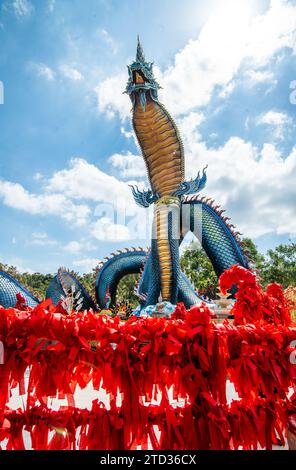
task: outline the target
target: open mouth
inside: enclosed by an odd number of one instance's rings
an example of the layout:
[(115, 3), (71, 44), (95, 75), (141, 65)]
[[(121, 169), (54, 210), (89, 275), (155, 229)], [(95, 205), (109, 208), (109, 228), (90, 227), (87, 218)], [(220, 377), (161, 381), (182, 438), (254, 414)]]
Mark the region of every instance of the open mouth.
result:
[(133, 70), (133, 83), (136, 85), (141, 85), (145, 84), (145, 77), (143, 73), (139, 70), (135, 70), (134, 72)]

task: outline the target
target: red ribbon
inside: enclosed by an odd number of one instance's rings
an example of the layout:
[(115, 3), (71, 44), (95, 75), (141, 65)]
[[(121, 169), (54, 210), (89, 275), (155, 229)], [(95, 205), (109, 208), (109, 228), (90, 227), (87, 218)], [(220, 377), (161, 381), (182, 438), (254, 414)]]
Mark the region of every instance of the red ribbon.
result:
[[(214, 324), (212, 314), (206, 305), (196, 306), (187, 311), (183, 304), (179, 304), (171, 318), (131, 318), (125, 322), (89, 311), (65, 315), (60, 306), (54, 307), (48, 299), (36, 307), (24, 309), (22, 299), (18, 298), (17, 309), (0, 309), (0, 339), (4, 345), (5, 363), (0, 366), (0, 441), (8, 439), (7, 449), (24, 449), (24, 429), (30, 433), (33, 449), (134, 449), (140, 446), (145, 449), (151, 446), (155, 449), (249, 449), (258, 447), (271, 448), (274, 443), (284, 442), (285, 429), (295, 421), (296, 404), (294, 399), (287, 400), (289, 390), (296, 384), (296, 372), (291, 360), (292, 341), (296, 339), (296, 329), (292, 324), (281, 286), (272, 283), (264, 292), (252, 272), (234, 266), (220, 277), (220, 287), (225, 291), (234, 283), (239, 286), (233, 311), (236, 321), (231, 325), (227, 320), (222, 324)], [(74, 394), (77, 387), (85, 388), (91, 381), (95, 390), (103, 387), (110, 397), (110, 410), (97, 401), (93, 402), (91, 410), (82, 410), (75, 407)], [(20, 394), (28, 393), (24, 410), (10, 410), (6, 406), (12, 391), (17, 386)], [(226, 382), (228, 377), (232, 382), (241, 399), (226, 405)], [(67, 398), (68, 407), (55, 411), (48, 409), (50, 397)], [(29, 366), (29, 381), (26, 391), (24, 387), (24, 375)], [(160, 398), (158, 405), (146, 403)], [(121, 395), (121, 405), (115, 400)]]

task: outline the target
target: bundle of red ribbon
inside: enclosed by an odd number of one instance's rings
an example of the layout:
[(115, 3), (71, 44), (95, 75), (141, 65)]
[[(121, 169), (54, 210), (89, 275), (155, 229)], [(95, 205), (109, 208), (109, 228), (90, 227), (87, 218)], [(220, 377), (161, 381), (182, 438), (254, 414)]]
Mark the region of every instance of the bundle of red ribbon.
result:
[(288, 402), (284, 400), (274, 401), (264, 399), (233, 401), (230, 406), (219, 405), (206, 393), (202, 393), (200, 397), (201, 402), (199, 407), (195, 404), (186, 406), (180, 409), (172, 407), (166, 399), (158, 406), (142, 406), (141, 411), (142, 427), (133, 421), (129, 422), (120, 408), (113, 406), (108, 410), (98, 401), (93, 401), (91, 410), (70, 407), (56, 411), (40, 406), (24, 410), (6, 410), (0, 434), (0, 440), (8, 439), (7, 449), (25, 450), (24, 431), (28, 434), (33, 448), (40, 450), (78, 449), (82, 450), (105, 449), (111, 450), (136, 449), (139, 445), (146, 449), (151, 445), (155, 450), (166, 449), (195, 449), (222, 450), (243, 448), (244, 449), (255, 449), (259, 447), (270, 449), (273, 443), (284, 444), (284, 432), (286, 427)]
[[(292, 341), (296, 339), (296, 329), (290, 323), (289, 314), (281, 288), (272, 284), (265, 293), (251, 273), (239, 267), (234, 267), (221, 276), (221, 288), (226, 291), (234, 283), (238, 284), (237, 300), (233, 309), (235, 320), (233, 326), (226, 321), (222, 325), (212, 322), (212, 314), (206, 305), (196, 306), (187, 311), (181, 303), (171, 318), (131, 318), (125, 322), (89, 311), (70, 315), (61, 314), (48, 300), (33, 309), (0, 309), (0, 339), (4, 346), (4, 364), (0, 365), (0, 440), (8, 438), (8, 449), (24, 449), (23, 435), (25, 430), (29, 432), (33, 449), (126, 449), (151, 446), (155, 449), (219, 449), (271, 447), (274, 442), (282, 441), (288, 418), (295, 413), (295, 401), (287, 398), (296, 380), (296, 368), (291, 359), (293, 352)], [(91, 382), (96, 390), (103, 388), (109, 395), (110, 407), (94, 401), (90, 410), (75, 408), (74, 394), (78, 384), (82, 389)], [(6, 407), (12, 390), (18, 386), (21, 395), (26, 393), (26, 403), (23, 410), (12, 410)], [(241, 399), (228, 405), (226, 399), (226, 387), (227, 377), (232, 381)], [(68, 398), (69, 407), (54, 411), (48, 408), (48, 397)], [(29, 367), (29, 380), (26, 388), (24, 379), (25, 372)], [(116, 400), (120, 394), (121, 404)]]

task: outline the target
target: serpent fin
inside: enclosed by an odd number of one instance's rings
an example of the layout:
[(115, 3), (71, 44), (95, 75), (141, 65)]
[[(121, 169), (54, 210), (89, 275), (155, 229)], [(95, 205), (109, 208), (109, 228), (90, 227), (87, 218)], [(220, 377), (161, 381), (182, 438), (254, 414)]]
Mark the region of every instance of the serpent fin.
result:
[(75, 289), (75, 294), (80, 293), (79, 298), (75, 296), (75, 300), (73, 304), (73, 310), (79, 307), (79, 311), (88, 310), (91, 308), (95, 311), (97, 310), (97, 306), (95, 301), (89, 293), (86, 288), (78, 278), (75, 272), (65, 268), (66, 267), (60, 267), (57, 273), (52, 280), (49, 285), (46, 291), (46, 298), (51, 298), (54, 305), (57, 305), (63, 297), (67, 297), (72, 288)]
[(200, 172), (198, 172), (198, 174), (196, 178), (185, 182), (180, 183), (180, 185), (178, 189), (173, 193), (173, 196), (180, 196), (192, 194), (196, 193), (200, 191), (205, 187), (207, 179), (206, 171), (207, 165), (203, 170), (202, 176), (200, 176)]
[(136, 185), (129, 185), (132, 189), (133, 196), (136, 203), (141, 206), (143, 207), (147, 207), (159, 199), (159, 195), (154, 193), (153, 192), (152, 190), (140, 191)]

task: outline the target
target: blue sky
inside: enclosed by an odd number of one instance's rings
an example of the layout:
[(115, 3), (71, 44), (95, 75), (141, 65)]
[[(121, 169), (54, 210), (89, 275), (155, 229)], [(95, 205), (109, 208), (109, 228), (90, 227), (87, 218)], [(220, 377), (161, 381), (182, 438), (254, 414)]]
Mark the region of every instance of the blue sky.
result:
[(0, 0), (0, 77), (4, 90), (4, 103), (0, 105), (0, 261), (16, 265), (22, 270), (55, 272), (61, 264), (80, 271), (90, 270), (97, 261), (117, 248), (149, 244), (149, 213), (133, 204), (128, 184), (137, 182), (141, 187), (148, 187), (144, 165), (131, 130), (129, 98), (122, 94), (127, 77), (126, 66), (135, 56), (136, 34), (140, 34), (147, 59), (155, 61), (155, 74), (163, 87), (160, 98), (178, 123), (185, 144), (187, 177), (195, 176), (199, 169), (208, 164), (208, 184), (203, 192), (223, 205), (241, 233), (254, 238), (262, 251), (296, 237), (296, 189), (295, 104), (290, 101), (290, 84), (296, 77), (295, 61), (296, 45), (296, 2), (280, 0), (269, 1), (169, 0), (154, 1), (110, 0)]

